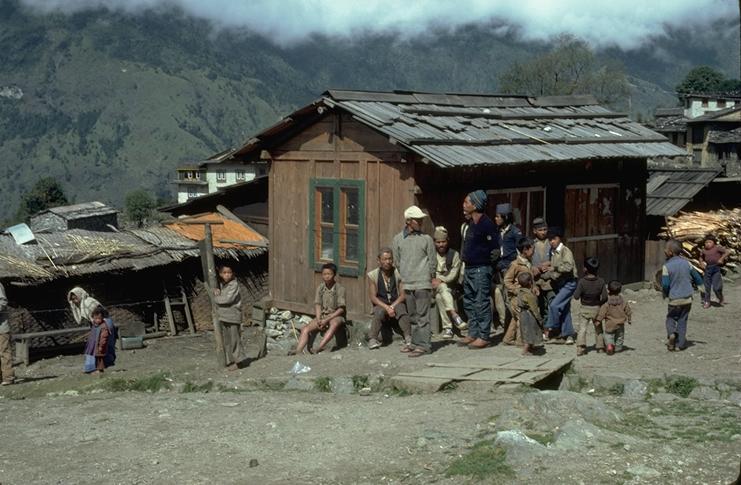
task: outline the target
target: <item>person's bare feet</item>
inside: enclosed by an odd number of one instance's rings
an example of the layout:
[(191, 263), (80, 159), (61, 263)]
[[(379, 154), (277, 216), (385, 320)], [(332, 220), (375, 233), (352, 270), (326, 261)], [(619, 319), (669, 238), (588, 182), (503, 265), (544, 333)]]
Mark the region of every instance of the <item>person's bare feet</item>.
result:
[(227, 368), (228, 371), (234, 371), (238, 370), (238, 365), (235, 363), (231, 363)]

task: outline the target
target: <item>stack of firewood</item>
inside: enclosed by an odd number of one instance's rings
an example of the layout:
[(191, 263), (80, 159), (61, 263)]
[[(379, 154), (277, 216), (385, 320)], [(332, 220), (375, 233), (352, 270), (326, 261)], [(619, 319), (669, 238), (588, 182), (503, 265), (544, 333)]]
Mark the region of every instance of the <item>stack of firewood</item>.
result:
[(731, 254), (726, 261), (726, 268), (734, 271), (738, 269), (739, 255), (741, 251), (741, 209), (737, 208), (732, 210), (722, 209), (718, 211), (704, 212), (681, 212), (677, 217), (667, 217), (667, 226), (663, 227), (660, 236), (665, 239), (673, 238), (682, 242), (685, 255), (696, 268), (701, 271), (700, 255), (704, 245), (704, 239), (706, 235), (711, 234), (717, 238), (719, 244), (730, 250)]

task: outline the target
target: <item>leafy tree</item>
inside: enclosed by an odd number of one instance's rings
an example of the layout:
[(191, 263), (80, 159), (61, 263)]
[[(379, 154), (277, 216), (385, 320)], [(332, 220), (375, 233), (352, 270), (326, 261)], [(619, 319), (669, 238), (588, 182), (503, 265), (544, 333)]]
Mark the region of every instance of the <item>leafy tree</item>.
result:
[(52, 177), (45, 177), (38, 180), (31, 189), (22, 196), (20, 206), (17, 214), (16, 219), (20, 221), (26, 221), (32, 216), (46, 209), (68, 204), (68, 200), (61, 185)]
[(708, 66), (700, 66), (690, 70), (683, 81), (675, 87), (678, 94), (697, 93), (712, 93), (722, 91), (722, 85), (725, 80), (724, 74)]
[(514, 94), (524, 94), (536, 96), (553, 95), (592, 94), (602, 103), (612, 104), (627, 96), (629, 92), (627, 80), (622, 66), (617, 63), (600, 63), (587, 43), (571, 36), (561, 36), (552, 50), (526, 62), (516, 63), (499, 77), (500, 92)]
[(125, 199), (125, 211), (129, 220), (136, 223), (138, 227), (142, 227), (151, 216), (153, 211), (156, 207), (156, 202), (152, 195), (147, 191), (143, 189), (139, 189), (128, 193)]

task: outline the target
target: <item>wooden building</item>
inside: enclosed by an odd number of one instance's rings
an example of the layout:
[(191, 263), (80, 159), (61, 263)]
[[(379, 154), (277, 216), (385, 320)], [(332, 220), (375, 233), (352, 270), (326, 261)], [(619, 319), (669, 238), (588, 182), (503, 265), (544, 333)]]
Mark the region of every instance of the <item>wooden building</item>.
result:
[(347, 288), (349, 316), (366, 315), (370, 311), (365, 273), (375, 267), (378, 248), (389, 245), (394, 235), (403, 228), (403, 209), (415, 203), (429, 214), (426, 230), (430, 233), (434, 224), (448, 227), (454, 247), (458, 247), (462, 200), (469, 191), (482, 188), (490, 192), (490, 215), (497, 201), (512, 202), (517, 224), (528, 234), (532, 218), (544, 215), (550, 224), (565, 227), (567, 243), (574, 251), (578, 265), (589, 255), (601, 257), (604, 277), (630, 282), (643, 278), (643, 248), (648, 157), (684, 155), (683, 151), (655, 132), (599, 105), (591, 96), (540, 97), (383, 92), (329, 91), (313, 102), (253, 138), (226, 158), (244, 161), (270, 159), (269, 198), (270, 231), (269, 284), (274, 306), (312, 313), (313, 293), (320, 279), (318, 271), (323, 262), (332, 261), (339, 265), (342, 284)]

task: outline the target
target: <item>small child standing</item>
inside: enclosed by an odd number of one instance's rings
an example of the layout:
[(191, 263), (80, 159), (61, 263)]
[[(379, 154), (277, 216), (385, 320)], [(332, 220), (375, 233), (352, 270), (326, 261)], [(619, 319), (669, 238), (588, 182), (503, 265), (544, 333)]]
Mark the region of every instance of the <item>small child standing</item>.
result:
[(705, 292), (703, 298), (703, 308), (709, 308), (711, 301), (711, 288), (715, 293), (720, 305), (724, 305), (723, 290), (723, 285), (721, 272), (721, 268), (729, 254), (728, 250), (722, 246), (718, 245), (716, 237), (712, 235), (706, 235), (704, 243), (704, 248), (700, 256), (701, 263), (704, 269), (704, 284)]
[(532, 290), (533, 282), (532, 274), (528, 272), (522, 272), (517, 277), (519, 288), (517, 289), (516, 302), (518, 313), (519, 329), (523, 344), (522, 355), (536, 355), (535, 347), (542, 345), (543, 320), (541, 316), (538, 300)]
[(608, 297), (606, 283), (604, 279), (596, 275), (599, 268), (599, 260), (593, 256), (585, 260), (584, 275), (578, 282), (573, 298), (581, 301), (581, 307), (579, 313), (579, 320), (577, 324), (577, 357), (587, 354), (586, 348), (587, 332), (589, 327), (593, 326), (595, 333), (595, 349), (599, 352), (604, 351), (603, 329), (601, 323), (595, 320), (602, 305), (607, 302)]
[(235, 277), (233, 268), (225, 264), (220, 267), (219, 272), (220, 283), (218, 288), (214, 288), (214, 301), (217, 305), (218, 317), (223, 329), (223, 343), (226, 356), (228, 370), (237, 370), (244, 356), (241, 339), (242, 313), (242, 305), (238, 282)]
[(91, 328), (85, 350), (84, 372), (94, 374), (101, 375), (107, 367), (113, 366), (116, 360), (115, 349), (115, 343), (116, 333), (112, 320), (108, 317), (108, 313), (102, 306), (98, 306), (91, 314)]
[(630, 306), (623, 298), (621, 294), (622, 285), (619, 281), (613, 280), (608, 285), (608, 301), (601, 306), (595, 322), (601, 324), (604, 322), (604, 339), (607, 348), (606, 353), (610, 355), (623, 350), (624, 338), (624, 329), (625, 323), (631, 324), (631, 318), (632, 314)]

